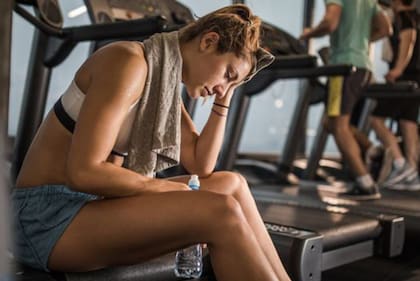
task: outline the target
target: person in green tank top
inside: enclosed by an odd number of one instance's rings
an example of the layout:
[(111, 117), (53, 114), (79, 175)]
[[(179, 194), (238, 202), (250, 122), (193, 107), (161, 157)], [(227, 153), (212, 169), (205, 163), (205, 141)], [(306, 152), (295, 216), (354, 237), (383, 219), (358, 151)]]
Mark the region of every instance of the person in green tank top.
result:
[(339, 149), (355, 177), (355, 182), (352, 189), (339, 195), (343, 197), (358, 200), (366, 200), (377, 199), (381, 197), (376, 184), (369, 173), (362, 159), (360, 148), (350, 128), (350, 116), (356, 103), (360, 99), (364, 87), (368, 84), (371, 77), (372, 65), (369, 58), (369, 44), (392, 33), (391, 24), (375, 0), (325, 0), (326, 10), (323, 18), (315, 27), (304, 29), (300, 38), (305, 39), (330, 35), (330, 45), (331, 51), (329, 59), (329, 64), (350, 64), (358, 67), (355, 72), (345, 77), (330, 77), (328, 83), (328, 99), (326, 107), (328, 115), (327, 122), (329, 130), (333, 135)]

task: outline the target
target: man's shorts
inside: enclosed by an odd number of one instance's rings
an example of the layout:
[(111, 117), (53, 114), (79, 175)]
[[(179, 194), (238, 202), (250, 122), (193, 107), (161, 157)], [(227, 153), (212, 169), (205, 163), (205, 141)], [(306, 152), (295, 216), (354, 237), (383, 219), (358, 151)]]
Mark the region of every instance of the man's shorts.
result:
[(53, 248), (80, 209), (89, 201), (99, 198), (94, 195), (73, 191), (65, 186), (59, 185), (44, 185), (39, 187), (19, 188), (14, 190), (11, 197), (14, 209), (13, 215), (14, 229), (14, 240), (15, 244), (14, 253), (16, 260), (34, 268), (49, 271), (47, 267), (48, 263), (48, 259)]
[(355, 72), (347, 76), (334, 76), (329, 78), (328, 82), (328, 86), (327, 113), (329, 117), (334, 117), (351, 114), (355, 105), (360, 98), (363, 94), (363, 90), (369, 83), (371, 77), (371, 73), (369, 70), (360, 68)]
[[(397, 120), (406, 120), (418, 123), (420, 101), (417, 99), (409, 99), (391, 98), (387, 99), (378, 100), (377, 104), (372, 114), (373, 116), (385, 118), (391, 118)], [(399, 78), (398, 81), (416, 81), (420, 86), (420, 72), (419, 74), (405, 75)]]

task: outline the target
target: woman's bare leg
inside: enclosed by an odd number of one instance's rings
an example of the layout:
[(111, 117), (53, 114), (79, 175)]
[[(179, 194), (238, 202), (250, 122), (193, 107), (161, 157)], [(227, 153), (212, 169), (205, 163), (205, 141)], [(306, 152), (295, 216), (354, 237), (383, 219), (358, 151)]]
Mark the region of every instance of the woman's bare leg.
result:
[[(238, 201), (246, 218), (254, 233), (264, 253), (280, 280), (289, 280), (289, 279), (270, 237), (266, 229), (263, 221), (260, 215), (247, 183), (244, 177), (237, 173), (229, 172), (215, 172), (210, 177), (201, 179), (200, 180), (201, 185), (200, 190), (204, 190), (232, 196)], [(190, 176), (182, 176), (180, 177), (170, 178), (170, 180), (185, 182), (187, 182)]]
[(404, 158), (404, 157), (400, 148), (398, 144), (398, 140), (394, 134), (393, 133), (385, 124), (385, 118), (377, 117), (371, 117), (371, 125), (375, 132), (375, 133), (385, 147), (390, 149), (393, 159), (399, 159)]
[(419, 149), (418, 144), (419, 140), (417, 127), (417, 123), (409, 120), (400, 120), (400, 126), (403, 138), (405, 152), (406, 158), (409, 164), (413, 167), (417, 168), (418, 162)]
[(139, 196), (94, 201), (87, 204), (81, 209), (55, 246), (49, 258), (49, 269), (63, 271), (85, 271), (97, 269), (107, 266), (138, 263), (195, 243), (207, 243), (215, 274), (218, 281), (245, 280), (279, 280), (267, 260), (250, 228), (238, 203), (233, 197), (209, 192), (187, 192), (170, 192)]

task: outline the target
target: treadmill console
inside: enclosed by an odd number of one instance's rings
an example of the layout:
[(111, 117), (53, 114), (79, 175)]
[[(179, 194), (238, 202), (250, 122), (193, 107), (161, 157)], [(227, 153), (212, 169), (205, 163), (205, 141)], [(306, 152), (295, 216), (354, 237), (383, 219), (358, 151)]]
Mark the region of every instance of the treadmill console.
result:
[(287, 32), (271, 24), (266, 22), (262, 22), (261, 29), (261, 45), (266, 49), (276, 56), (281, 56), (295, 54), (307, 54), (306, 48), (302, 44), (299, 40)]
[(194, 18), (189, 8), (174, 0), (162, 0), (158, 1), (150, 0), (85, 0), (86, 5), (92, 22), (97, 23), (101, 23), (117, 21), (123, 21), (146, 18), (148, 17), (163, 16), (168, 22), (168, 24), (185, 24), (191, 22)]
[[(162, 16), (167, 20), (169, 25), (181, 25), (194, 21), (194, 16), (189, 8), (175, 0), (161, 0), (157, 1), (151, 0), (84, 0), (88, 10), (88, 12), (93, 23), (102, 23), (118, 21), (124, 21), (158, 16)], [(263, 22), (261, 26), (261, 36), (262, 46), (276, 56), (282, 55), (299, 54), (303, 54), (307, 53), (305, 48), (300, 41), (285, 31), (267, 22)]]

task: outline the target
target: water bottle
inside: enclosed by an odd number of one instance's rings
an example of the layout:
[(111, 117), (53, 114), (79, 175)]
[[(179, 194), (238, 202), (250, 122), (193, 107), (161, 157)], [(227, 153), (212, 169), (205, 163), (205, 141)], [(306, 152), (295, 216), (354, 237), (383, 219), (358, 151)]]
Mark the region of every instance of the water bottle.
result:
[[(201, 276), (203, 267), (202, 256), (202, 249), (201, 244), (197, 244), (187, 248), (177, 251), (175, 261), (175, 268), (174, 272), (177, 277), (186, 278), (198, 278)], [(193, 190), (198, 190), (200, 186), (200, 183), (197, 175), (192, 175), (187, 185)]]

